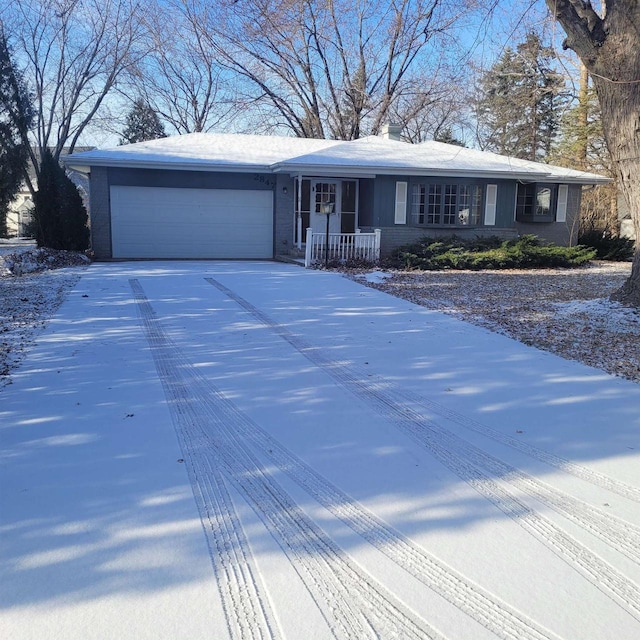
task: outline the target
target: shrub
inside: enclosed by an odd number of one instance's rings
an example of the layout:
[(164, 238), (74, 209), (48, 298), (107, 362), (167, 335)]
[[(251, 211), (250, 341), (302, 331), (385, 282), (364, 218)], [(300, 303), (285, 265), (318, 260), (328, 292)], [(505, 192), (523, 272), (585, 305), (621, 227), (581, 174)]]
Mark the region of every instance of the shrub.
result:
[(543, 245), (535, 235), (525, 235), (513, 240), (505, 240), (495, 237), (466, 240), (454, 236), (440, 239), (424, 238), (417, 243), (399, 249), (385, 262), (385, 266), (396, 268), (431, 270), (455, 269), (459, 270), (506, 269), (519, 268), (523, 269), (561, 267), (575, 267), (585, 264), (596, 256), (595, 250), (586, 246), (562, 247), (551, 244)]
[(609, 231), (592, 229), (582, 234), (579, 238), (579, 243), (592, 248), (596, 250), (596, 257), (602, 260), (617, 261), (628, 261), (633, 258), (634, 250), (634, 240), (615, 236)]
[(89, 247), (89, 233), (86, 210), (76, 187), (53, 157), (49, 150), (44, 151), (38, 178), (38, 190), (34, 197), (34, 223), (36, 240), (39, 247), (46, 247), (59, 250), (84, 251)]

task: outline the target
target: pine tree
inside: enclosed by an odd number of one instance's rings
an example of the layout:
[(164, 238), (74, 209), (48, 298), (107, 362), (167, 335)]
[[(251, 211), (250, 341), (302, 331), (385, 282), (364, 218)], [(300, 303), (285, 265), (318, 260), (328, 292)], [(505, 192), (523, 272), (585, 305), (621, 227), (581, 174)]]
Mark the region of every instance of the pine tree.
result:
[(36, 239), (38, 246), (61, 250), (84, 251), (89, 247), (89, 233), (87, 213), (77, 188), (67, 176), (63, 168), (58, 164), (49, 150), (45, 150), (41, 161), (38, 182), (38, 189), (34, 196), (34, 215)]
[(549, 158), (559, 128), (563, 110), (568, 100), (564, 92), (564, 80), (551, 66), (555, 57), (553, 49), (543, 46), (537, 34), (531, 33), (515, 49), (507, 48), (500, 58), (483, 77), (480, 84), (480, 95), (477, 102), (479, 123), (481, 128), (483, 141), (488, 149), (504, 154), (535, 161), (543, 161)]
[[(566, 112), (562, 120), (558, 141), (554, 148), (550, 160), (553, 164), (570, 168), (609, 176), (615, 178), (604, 136), (600, 104), (584, 67), (581, 73), (580, 91), (576, 105)], [(581, 199), (580, 234), (597, 230), (617, 235), (619, 223), (618, 218), (618, 189), (615, 179), (612, 183), (593, 189), (584, 191)]]
[(446, 127), (434, 136), (435, 141), (453, 145), (462, 147), (466, 146), (464, 142), (455, 137), (451, 127)]
[(128, 144), (166, 137), (164, 127), (155, 110), (142, 98), (135, 99), (134, 104), (126, 118), (126, 126), (123, 132), (120, 140), (120, 144)]
[(5, 33), (0, 23), (0, 237), (5, 237), (7, 233), (6, 219), (9, 205), (14, 199), (24, 179), (28, 160), (28, 147), (27, 134), (31, 126), (34, 115), (29, 96), (20, 73), (16, 70), (13, 64)]

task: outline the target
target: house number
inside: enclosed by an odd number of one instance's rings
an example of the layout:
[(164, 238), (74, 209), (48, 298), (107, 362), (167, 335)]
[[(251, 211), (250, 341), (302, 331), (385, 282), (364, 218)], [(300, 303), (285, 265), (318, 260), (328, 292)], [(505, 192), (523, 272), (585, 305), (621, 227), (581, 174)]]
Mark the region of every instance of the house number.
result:
[(258, 174), (254, 174), (254, 181), (257, 181), (264, 184), (268, 187), (273, 187), (275, 186), (275, 182), (268, 178), (263, 175)]

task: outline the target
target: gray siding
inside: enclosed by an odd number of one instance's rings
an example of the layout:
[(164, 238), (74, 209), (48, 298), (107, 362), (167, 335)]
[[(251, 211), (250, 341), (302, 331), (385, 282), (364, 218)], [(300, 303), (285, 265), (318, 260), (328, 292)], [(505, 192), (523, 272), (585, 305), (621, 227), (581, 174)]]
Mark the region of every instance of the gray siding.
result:
[(231, 173), (170, 170), (109, 168), (109, 186), (115, 185), (128, 186), (188, 188), (201, 189), (246, 189), (253, 190), (274, 189), (277, 177), (269, 174), (251, 173)]
[(277, 175), (274, 199), (274, 246), (276, 255), (285, 255), (290, 252), (294, 241), (294, 226), (295, 222), (294, 218), (295, 204), (295, 183), (293, 179), (285, 175)]
[(395, 211), (395, 204), (396, 182), (409, 182), (409, 177), (397, 176), (378, 176), (375, 181), (374, 190), (373, 215), (372, 226), (377, 228), (388, 227), (394, 225)]
[(566, 221), (562, 222), (530, 223), (516, 222), (516, 228), (519, 235), (531, 234), (536, 235), (548, 242), (551, 242), (561, 246), (574, 246), (577, 242), (582, 189), (581, 185), (569, 185)]
[(374, 188), (375, 182), (373, 179), (359, 179), (359, 206), (358, 225), (360, 228), (365, 227), (369, 227), (373, 228), (374, 224), (374, 212), (375, 192)]
[(110, 258), (112, 254), (111, 247), (111, 226), (108, 169), (103, 167), (95, 167), (91, 169), (90, 182), (90, 216), (91, 248), (95, 258), (100, 259)]

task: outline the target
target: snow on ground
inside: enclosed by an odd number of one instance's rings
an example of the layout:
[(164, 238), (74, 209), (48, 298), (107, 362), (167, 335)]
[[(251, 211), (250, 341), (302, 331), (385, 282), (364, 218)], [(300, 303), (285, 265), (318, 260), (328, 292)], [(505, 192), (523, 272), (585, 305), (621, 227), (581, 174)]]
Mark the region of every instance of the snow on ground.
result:
[(88, 260), (83, 255), (36, 248), (33, 240), (19, 239), (0, 239), (0, 389), (10, 381), (10, 372), (18, 365), (39, 331), (44, 327), (64, 298), (80, 277), (82, 270), (69, 267), (87, 266)]
[[(375, 638), (629, 640), (640, 637), (640, 386), (548, 353), (338, 275), (272, 263), (155, 262), (90, 265), (72, 288), (0, 394), (2, 571), (0, 623), (10, 638), (120, 639)], [(580, 303), (576, 312), (601, 313), (602, 303)]]
[(386, 278), (381, 278), (378, 272), (351, 275), (356, 279), (376, 288), (426, 307), (454, 315), (464, 320), (504, 334), (522, 342), (636, 381), (640, 381), (640, 312), (610, 301), (607, 297), (621, 285), (630, 273), (631, 263), (596, 262), (588, 266), (576, 269), (420, 272), (386, 272)]

